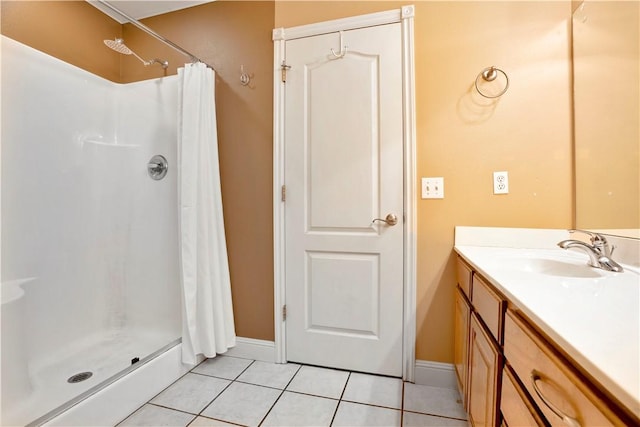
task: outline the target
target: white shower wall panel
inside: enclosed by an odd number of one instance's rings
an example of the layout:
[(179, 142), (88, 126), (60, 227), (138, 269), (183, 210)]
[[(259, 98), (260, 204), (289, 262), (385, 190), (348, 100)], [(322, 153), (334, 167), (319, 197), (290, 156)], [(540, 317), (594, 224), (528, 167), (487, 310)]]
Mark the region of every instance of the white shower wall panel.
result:
[[(90, 339), (93, 334), (125, 328), (157, 328), (177, 339), (179, 335), (180, 303), (177, 268), (176, 147), (177, 79), (172, 77), (125, 85), (115, 84), (2, 36), (2, 281), (34, 277), (25, 287), (27, 346), (30, 361), (37, 366), (41, 359), (62, 352), (69, 343)], [(153, 181), (147, 176), (146, 164), (153, 154), (163, 154), (170, 162), (169, 174), (163, 181)]]
[[(177, 166), (177, 133), (178, 79), (176, 75), (162, 78), (118, 86), (117, 128), (119, 141), (138, 145), (131, 153), (134, 158), (132, 196), (135, 201), (131, 214), (130, 247), (129, 259), (131, 267), (127, 272), (130, 285), (126, 287), (127, 323), (131, 328), (171, 332), (176, 339), (180, 334), (180, 293), (178, 269)], [(167, 159), (169, 167), (167, 174), (162, 180), (157, 181), (149, 178), (146, 167), (151, 157), (157, 154), (163, 155)], [(154, 310), (154, 316), (149, 316), (148, 309)]]
[(115, 120), (115, 98), (112, 83), (4, 37), (2, 44), (2, 281), (33, 277), (37, 279), (25, 285), (27, 345), (30, 354), (46, 354), (60, 348), (60, 344), (95, 330), (104, 320), (104, 306), (98, 303), (104, 295), (104, 290), (91, 284), (83, 255), (87, 248), (87, 218), (82, 198), (86, 190), (83, 143), (87, 136), (112, 139)]

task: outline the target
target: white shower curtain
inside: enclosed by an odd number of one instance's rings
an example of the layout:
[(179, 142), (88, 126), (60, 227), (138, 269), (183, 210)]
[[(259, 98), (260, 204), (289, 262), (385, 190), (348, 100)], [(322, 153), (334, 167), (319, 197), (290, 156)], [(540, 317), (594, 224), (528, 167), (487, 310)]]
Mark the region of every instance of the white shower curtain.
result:
[(194, 63), (179, 69), (178, 166), (181, 283), (183, 292), (182, 361), (188, 364), (197, 364), (197, 355), (201, 354), (207, 357), (213, 357), (218, 353), (223, 353), (235, 345), (236, 339), (233, 314), (229, 271), (224, 226), (219, 169), (215, 104), (215, 73), (203, 63)]

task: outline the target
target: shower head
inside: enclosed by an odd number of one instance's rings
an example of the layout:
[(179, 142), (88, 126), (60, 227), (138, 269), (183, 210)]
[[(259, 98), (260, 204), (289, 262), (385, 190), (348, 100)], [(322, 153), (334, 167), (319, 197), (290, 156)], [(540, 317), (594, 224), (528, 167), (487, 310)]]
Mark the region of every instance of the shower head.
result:
[(117, 52), (122, 54), (129, 55), (130, 55), (135, 53), (131, 50), (124, 44), (123, 39), (119, 38), (117, 38), (113, 40), (104, 40), (104, 44), (108, 47)]
[(104, 44), (111, 49), (121, 54), (128, 55), (134, 55), (138, 59), (146, 66), (156, 63), (160, 64), (164, 70), (168, 67), (168, 62), (158, 59), (154, 59), (150, 61), (146, 61), (144, 60), (129, 48), (125, 45), (122, 38), (116, 38), (113, 40), (104, 40)]

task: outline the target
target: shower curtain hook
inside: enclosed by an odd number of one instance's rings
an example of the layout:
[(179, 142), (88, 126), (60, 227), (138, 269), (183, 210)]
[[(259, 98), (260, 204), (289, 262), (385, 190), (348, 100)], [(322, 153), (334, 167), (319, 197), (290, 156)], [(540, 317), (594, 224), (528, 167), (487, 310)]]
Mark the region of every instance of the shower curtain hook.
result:
[(337, 59), (343, 58), (346, 54), (348, 49), (348, 46), (343, 44), (343, 31), (339, 31), (340, 43), (338, 44), (342, 47), (340, 53), (336, 53), (332, 47), (330, 50), (334, 58)]

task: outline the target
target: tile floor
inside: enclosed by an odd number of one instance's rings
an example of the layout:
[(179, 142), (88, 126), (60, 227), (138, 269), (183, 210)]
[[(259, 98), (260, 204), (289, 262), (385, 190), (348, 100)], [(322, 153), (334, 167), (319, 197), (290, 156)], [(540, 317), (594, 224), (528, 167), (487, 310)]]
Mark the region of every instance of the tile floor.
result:
[(404, 383), (398, 379), (295, 364), (276, 364), (225, 356), (204, 361), (121, 422), (118, 426), (183, 426), (198, 427), (221, 426), (420, 426), (467, 426), (466, 416), (459, 402), (459, 395), (455, 390)]

